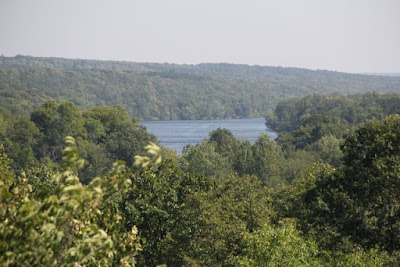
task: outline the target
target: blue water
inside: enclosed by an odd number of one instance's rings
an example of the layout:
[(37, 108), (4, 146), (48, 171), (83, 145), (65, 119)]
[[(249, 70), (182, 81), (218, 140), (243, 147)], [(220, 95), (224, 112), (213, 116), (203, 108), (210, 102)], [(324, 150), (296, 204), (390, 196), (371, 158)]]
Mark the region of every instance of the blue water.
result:
[(181, 120), (159, 121), (142, 121), (141, 124), (147, 127), (148, 132), (155, 134), (160, 141), (161, 145), (181, 153), (184, 146), (188, 144), (198, 144), (204, 139), (208, 138), (210, 132), (218, 128), (225, 128), (231, 131), (234, 136), (247, 139), (253, 143), (261, 133), (267, 133), (273, 140), (277, 137), (276, 133), (265, 127), (265, 118), (253, 118), (249, 119), (234, 119), (212, 120)]

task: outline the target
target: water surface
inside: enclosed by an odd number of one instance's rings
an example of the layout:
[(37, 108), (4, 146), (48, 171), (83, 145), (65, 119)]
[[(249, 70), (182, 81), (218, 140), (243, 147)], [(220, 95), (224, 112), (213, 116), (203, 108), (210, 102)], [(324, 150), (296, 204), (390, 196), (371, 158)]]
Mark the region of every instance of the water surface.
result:
[(147, 127), (148, 132), (155, 134), (160, 141), (161, 145), (181, 153), (183, 147), (189, 144), (198, 144), (204, 139), (209, 137), (209, 132), (210, 132), (218, 128), (225, 128), (231, 131), (234, 136), (247, 139), (253, 143), (261, 133), (267, 133), (273, 140), (277, 137), (276, 133), (265, 127), (265, 118), (253, 118), (249, 119), (234, 119), (212, 120), (180, 120), (158, 121), (142, 121), (141, 124)]

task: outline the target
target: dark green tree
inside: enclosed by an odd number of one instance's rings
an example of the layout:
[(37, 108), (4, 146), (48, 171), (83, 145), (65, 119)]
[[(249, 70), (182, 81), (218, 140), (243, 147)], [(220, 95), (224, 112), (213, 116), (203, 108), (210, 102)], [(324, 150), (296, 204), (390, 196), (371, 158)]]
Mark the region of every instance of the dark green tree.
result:
[(398, 191), (400, 187), (400, 115), (392, 115), (382, 121), (374, 120), (366, 123), (360, 127), (347, 138), (343, 146), (344, 162), (343, 179), (339, 180), (339, 184), (348, 195), (352, 201), (352, 210), (349, 211), (355, 223), (351, 229), (348, 229), (353, 239), (365, 246), (372, 246), (379, 245), (390, 251), (396, 250), (400, 249), (400, 197)]
[(36, 147), (35, 152), (38, 158), (49, 157), (52, 161), (61, 162), (62, 150), (64, 142), (63, 138), (66, 136), (72, 136), (78, 139), (85, 139), (88, 133), (84, 127), (84, 120), (80, 110), (73, 104), (69, 102), (63, 102), (59, 104), (52, 100), (46, 102), (31, 114), (31, 119), (39, 130), (41, 135), (38, 146)]

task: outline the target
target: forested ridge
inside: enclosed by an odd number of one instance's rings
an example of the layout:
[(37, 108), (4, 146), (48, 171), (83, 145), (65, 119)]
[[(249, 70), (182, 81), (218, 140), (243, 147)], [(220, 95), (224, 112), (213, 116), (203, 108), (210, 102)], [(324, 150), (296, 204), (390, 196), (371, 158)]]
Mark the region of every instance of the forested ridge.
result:
[(47, 100), (70, 101), (83, 110), (100, 105), (123, 105), (131, 115), (145, 120), (166, 119), (197, 119), (242, 118), (264, 116), (266, 112), (271, 111), (280, 100), (317, 93), (322, 94), (336, 93), (347, 94), (362, 93), (375, 91), (381, 93), (398, 92), (400, 87), (400, 78), (350, 74), (328, 71), (316, 71), (294, 68), (271, 67), (230, 64), (210, 64), (188, 65), (147, 63), (51, 58), (41, 58), (25, 56), (8, 57), (0, 56), (0, 111), (15, 114), (28, 114)]
[(159, 146), (156, 137), (150, 134), (121, 106), (103, 106), (81, 110), (71, 102), (48, 100), (27, 115), (0, 114), (0, 262), (5, 266), (74, 266), (155, 266), (163, 264), (169, 266), (398, 266), (400, 262), (400, 201), (398, 190), (400, 183), (400, 137), (399, 94), (368, 93), (356, 95), (314, 95), (280, 102), (268, 116), (267, 123), (279, 131), (276, 141), (262, 133), (254, 144), (235, 137), (227, 129), (216, 129), (200, 144), (186, 147), (180, 155)]

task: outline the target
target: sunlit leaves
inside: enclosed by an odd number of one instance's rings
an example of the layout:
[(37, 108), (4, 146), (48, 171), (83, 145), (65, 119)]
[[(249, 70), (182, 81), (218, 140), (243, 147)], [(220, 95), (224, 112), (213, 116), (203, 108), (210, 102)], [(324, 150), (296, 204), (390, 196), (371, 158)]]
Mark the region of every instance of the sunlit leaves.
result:
[(315, 241), (309, 240), (301, 236), (301, 233), (296, 229), (295, 224), (291, 221), (285, 221), (276, 226), (266, 224), (259, 230), (253, 233), (245, 234), (243, 240), (243, 251), (239, 256), (232, 259), (232, 263), (236, 266), (293, 266), (320, 266), (323, 262), (320, 257), (320, 253)]
[[(0, 190), (0, 261), (7, 265), (47, 265), (68, 266), (72, 264), (83, 265), (118, 265), (131, 266), (135, 265), (135, 256), (140, 247), (136, 237), (138, 231), (133, 227), (130, 232), (125, 232), (122, 222), (122, 218), (111, 204), (112, 196), (109, 192), (124, 192), (129, 184), (130, 180), (122, 176), (107, 180), (94, 178), (88, 186), (82, 185), (73, 170), (81, 166), (74, 138), (67, 137), (66, 141), (69, 146), (64, 151), (64, 171), (54, 176), (56, 191), (44, 194), (36, 195), (32, 193), (32, 187), (28, 182), (30, 177), (16, 177), (10, 172), (6, 177), (1, 173), (1, 180), (3, 184)], [(0, 153), (3, 157), (0, 161), (0, 166), (7, 166), (6, 156)]]
[(142, 156), (138, 155), (134, 156), (135, 162), (134, 160), (134, 165), (143, 167), (144, 168), (148, 167), (151, 162), (155, 165), (156, 165), (160, 164), (162, 160), (161, 152), (161, 148), (155, 144), (151, 142), (145, 148), (149, 156)]

